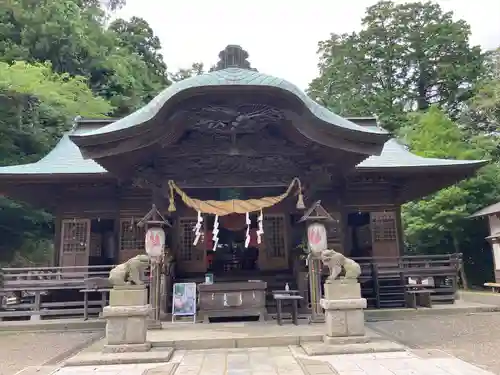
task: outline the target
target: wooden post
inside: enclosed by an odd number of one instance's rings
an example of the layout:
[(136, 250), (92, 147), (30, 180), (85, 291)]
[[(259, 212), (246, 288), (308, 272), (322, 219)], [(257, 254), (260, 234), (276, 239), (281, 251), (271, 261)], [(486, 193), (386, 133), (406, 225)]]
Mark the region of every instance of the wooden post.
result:
[(323, 310), (320, 305), (321, 293), (321, 285), (322, 265), (321, 260), (312, 256), (310, 253), (308, 257), (309, 281), (310, 290), (311, 310), (311, 322), (315, 323), (324, 322), (324, 315)]
[[(138, 225), (146, 225), (146, 251), (150, 257), (151, 263), (150, 274), (149, 297), (149, 301), (152, 307), (152, 314), (149, 326), (151, 328), (161, 328), (160, 317), (161, 283), (161, 279), (164, 257), (164, 248), (160, 249), (158, 248), (159, 244), (148, 246), (148, 240), (149, 230), (156, 228), (163, 230), (163, 226), (171, 226), (170, 223), (165, 220), (158, 210), (156, 205), (153, 203), (150, 211), (146, 214), (144, 218), (139, 221)], [(165, 236), (164, 231), (161, 235)], [(162, 246), (166, 246), (164, 242)], [(161, 234), (161, 230), (158, 234), (157, 235)], [(153, 194), (153, 201), (155, 200)]]
[(395, 220), (397, 237), (398, 255), (400, 257), (404, 255), (404, 228), (402, 223), (401, 210), (401, 206), (398, 206), (395, 211), (395, 216), (396, 214)]

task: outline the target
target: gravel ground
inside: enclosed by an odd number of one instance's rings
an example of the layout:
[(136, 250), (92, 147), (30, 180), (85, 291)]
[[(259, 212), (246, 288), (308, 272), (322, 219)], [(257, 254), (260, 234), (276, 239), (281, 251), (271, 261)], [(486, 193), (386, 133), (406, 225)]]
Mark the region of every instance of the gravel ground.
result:
[(500, 356), (498, 352), (500, 345), (500, 313), (479, 313), (475, 314), (442, 316), (430, 316), (394, 321), (384, 321), (367, 324), (373, 329), (412, 348), (425, 349), (440, 349), (471, 363), (500, 375)]
[(73, 351), (78, 349), (94, 338), (101, 337), (103, 333), (75, 332), (47, 333), (43, 332), (30, 333), (26, 332), (19, 333), (5, 332), (0, 332), (0, 375), (13, 375), (28, 366), (38, 366), (44, 364), (58, 361), (63, 359)]

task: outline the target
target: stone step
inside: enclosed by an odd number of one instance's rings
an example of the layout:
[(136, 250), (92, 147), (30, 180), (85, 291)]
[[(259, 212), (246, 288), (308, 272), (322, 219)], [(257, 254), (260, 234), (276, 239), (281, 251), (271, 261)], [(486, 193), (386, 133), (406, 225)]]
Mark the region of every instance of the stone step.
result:
[(387, 352), (397, 352), (406, 351), (406, 349), (403, 345), (393, 342), (385, 340), (378, 340), (374, 341), (370, 340), (367, 342), (357, 342), (333, 345), (322, 342), (305, 342), (300, 345), (306, 354), (310, 356), (327, 355), (354, 354), (376, 353)]
[(89, 366), (108, 365), (127, 364), (150, 363), (162, 363), (170, 361), (173, 353), (174, 349), (170, 347), (163, 347), (159, 350), (154, 348), (152, 350), (145, 352), (128, 352), (106, 353), (102, 353), (101, 351), (89, 352), (81, 352), (63, 362), (63, 367), (78, 366)]

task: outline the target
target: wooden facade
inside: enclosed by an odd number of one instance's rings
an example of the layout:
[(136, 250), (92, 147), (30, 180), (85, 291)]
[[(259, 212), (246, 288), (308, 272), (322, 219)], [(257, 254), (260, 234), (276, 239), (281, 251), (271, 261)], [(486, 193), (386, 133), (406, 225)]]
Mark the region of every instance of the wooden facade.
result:
[[(126, 260), (144, 251), (144, 228), (135, 225), (147, 213), (153, 202), (152, 195), (141, 189), (120, 189), (115, 183), (98, 187), (93, 184), (66, 187), (64, 196), (59, 198), (55, 207), (58, 250), (54, 256), (54, 264), (66, 267), (103, 264), (115, 264)], [(324, 199), (323, 204), (337, 221), (329, 226), (329, 246), (347, 255), (362, 257), (377, 257), (398, 256), (402, 252), (400, 239), (402, 234), (397, 205), (362, 206), (354, 203), (340, 204), (332, 200)], [(291, 248), (295, 246), (294, 241), (304, 229), (295, 225), (294, 219), (299, 213), (294, 206), (292, 198), (264, 212), (264, 226), (265, 234), (259, 259), (259, 268), (263, 270), (289, 269)], [(196, 212), (180, 203), (178, 209), (170, 218), (174, 224), (168, 234), (168, 242), (174, 253), (180, 271), (205, 272), (205, 249), (193, 246), (194, 235), (193, 228), (196, 223)], [(208, 196), (198, 189), (192, 189), (192, 196)], [(364, 189), (358, 193), (361, 201), (363, 194), (370, 194), (370, 189)], [(164, 208), (168, 205), (166, 196), (159, 202)], [(388, 189), (386, 200), (390, 200), (390, 193)], [(110, 195), (113, 202), (109, 202)]]
[[(230, 188), (246, 199), (280, 195), (294, 178), (300, 179), (306, 206), (318, 200), (335, 220), (328, 228), (328, 245), (350, 257), (400, 257), (403, 252), (403, 233), (400, 211), (401, 205), (473, 175), (484, 162), (430, 159), (413, 155), (381, 128), (374, 118), (342, 118), (320, 106), (291, 84), (248, 68), (247, 55), (233, 45), (222, 52), (219, 70), (172, 85), (144, 108), (124, 118), (111, 120), (77, 119), (73, 130), (64, 136), (52, 152), (38, 163), (0, 168), (0, 190), (7, 195), (54, 212), (56, 224), (54, 265), (73, 267), (116, 264), (144, 251), (144, 229), (136, 225), (154, 203), (173, 224), (167, 233), (167, 244), (172, 249), (178, 274), (186, 276), (205, 273), (209, 264), (207, 242), (193, 243), (197, 212), (176, 199), (176, 211), (169, 212), (169, 181), (173, 181), (192, 197), (203, 200), (221, 200)], [(292, 273), (296, 256), (294, 251), (302, 241), (305, 228), (296, 222), (302, 212), (296, 208), (296, 196), (264, 210), (264, 237), (258, 248), (256, 271), (262, 273)], [(205, 235), (209, 236), (210, 216), (205, 214)]]

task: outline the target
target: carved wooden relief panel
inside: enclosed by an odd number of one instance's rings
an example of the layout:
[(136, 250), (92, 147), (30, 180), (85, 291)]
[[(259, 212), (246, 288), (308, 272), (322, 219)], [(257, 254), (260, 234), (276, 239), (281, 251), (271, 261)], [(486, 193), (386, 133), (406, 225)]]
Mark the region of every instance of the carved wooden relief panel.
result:
[(161, 177), (165, 181), (171, 179), (184, 186), (240, 186), (267, 185), (288, 185), (294, 177), (319, 181), (331, 178), (329, 166), (307, 151), (307, 147), (297, 145), (281, 137), (276, 136), (264, 131), (256, 134), (241, 134), (237, 137), (221, 134), (206, 134), (198, 132), (189, 132), (175, 145), (169, 146), (155, 155), (152, 160), (137, 171), (138, 175), (146, 179), (153, 180)]
[(201, 132), (214, 133), (253, 133), (261, 131), (266, 126), (273, 123), (279, 123), (285, 119), (282, 111), (275, 107), (263, 104), (256, 104), (246, 103), (232, 105), (228, 104), (224, 105), (204, 105), (192, 108), (187, 111), (187, 117), (191, 124), (190, 128)]

